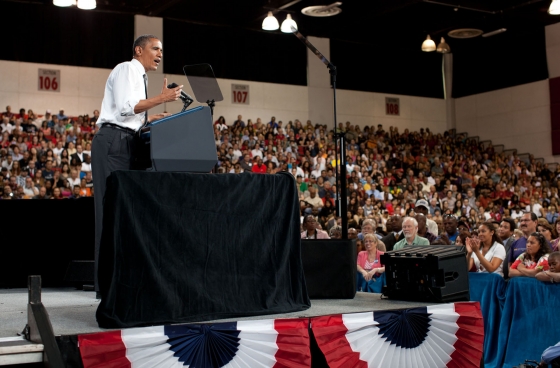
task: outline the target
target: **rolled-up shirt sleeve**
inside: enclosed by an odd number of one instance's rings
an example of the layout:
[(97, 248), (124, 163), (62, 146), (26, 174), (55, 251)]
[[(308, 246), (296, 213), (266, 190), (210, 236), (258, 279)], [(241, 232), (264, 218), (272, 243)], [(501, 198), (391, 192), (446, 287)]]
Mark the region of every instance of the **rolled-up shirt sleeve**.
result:
[(146, 114), (143, 112), (135, 114), (134, 110), (140, 101), (146, 98), (146, 94), (143, 76), (146, 72), (141, 64), (137, 59), (133, 59), (129, 62), (125, 62), (116, 66), (110, 74), (107, 80), (99, 118), (96, 124), (101, 126), (106, 123), (111, 123), (135, 130), (141, 127), (145, 120)]
[(121, 117), (135, 116), (134, 108), (140, 101), (137, 90), (138, 86), (136, 86), (138, 78), (138, 72), (131, 64), (122, 64), (122, 66), (115, 75), (115, 79), (113, 85), (114, 90), (113, 91), (115, 106), (116, 111), (120, 112)]

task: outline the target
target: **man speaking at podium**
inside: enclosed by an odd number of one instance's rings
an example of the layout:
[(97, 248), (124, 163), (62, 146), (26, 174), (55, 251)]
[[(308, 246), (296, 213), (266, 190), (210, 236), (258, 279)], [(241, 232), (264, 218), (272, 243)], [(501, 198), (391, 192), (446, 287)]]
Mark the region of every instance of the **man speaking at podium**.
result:
[(148, 116), (148, 110), (166, 102), (176, 101), (181, 95), (183, 85), (173, 88), (167, 88), (167, 79), (164, 77), (162, 92), (157, 96), (148, 99), (147, 90), (147, 72), (157, 70), (162, 58), (162, 43), (155, 35), (142, 35), (135, 40), (133, 46), (133, 60), (116, 65), (107, 80), (99, 118), (96, 123), (100, 128), (94, 137), (92, 145), (92, 170), (95, 192), (94, 200), (95, 206), (95, 289), (99, 299), (98, 270), (98, 263), (102, 229), (103, 215), (103, 204), (106, 187), (106, 180), (110, 173), (117, 170), (133, 170), (134, 150), (134, 134), (150, 121), (158, 120), (169, 114), (163, 113)]

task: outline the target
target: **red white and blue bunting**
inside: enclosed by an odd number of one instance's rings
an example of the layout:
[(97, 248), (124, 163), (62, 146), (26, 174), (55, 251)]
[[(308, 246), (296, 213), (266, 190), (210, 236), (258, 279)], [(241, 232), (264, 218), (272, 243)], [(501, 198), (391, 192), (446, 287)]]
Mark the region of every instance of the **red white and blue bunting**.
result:
[(204, 368), (223, 367), (231, 368), (252, 367), (309, 367), (311, 360), (309, 345), (308, 318), (300, 319), (241, 321), (236, 322), (209, 324), (190, 324), (136, 328), (91, 334), (78, 335), (78, 342), (84, 368), (151, 367), (165, 368), (178, 367)]
[(475, 302), (439, 304), (421, 308), (333, 315), (310, 318), (244, 321), (208, 324), (187, 324), (138, 328), (78, 335), (79, 348), (84, 368), (175, 367), (206, 368), (279, 367), (302, 368), (311, 366), (309, 322), (316, 340), (330, 367), (381, 367), (478, 368), (481, 362), (484, 336), (483, 320), (479, 304)]
[(428, 368), (449, 367), (467, 367), (478, 368), (481, 362), (484, 336), (483, 321), (479, 303), (452, 303), (412, 309), (359, 313), (335, 315), (312, 318), (312, 329), (319, 347), (323, 352), (330, 367), (392, 367), (424, 367)]

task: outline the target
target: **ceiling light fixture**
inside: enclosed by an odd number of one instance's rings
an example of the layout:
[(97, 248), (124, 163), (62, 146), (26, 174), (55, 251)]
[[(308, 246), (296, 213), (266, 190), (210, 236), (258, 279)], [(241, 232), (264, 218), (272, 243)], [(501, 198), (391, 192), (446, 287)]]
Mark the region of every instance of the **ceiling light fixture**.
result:
[(302, 14), (315, 17), (324, 17), (333, 16), (338, 14), (342, 11), (339, 7), (343, 2), (336, 2), (329, 5), (311, 6), (305, 8), (301, 10)]
[(53, 0), (53, 5), (61, 7), (66, 7), (76, 5), (76, 0)]
[(292, 28), (292, 27), (296, 29), (297, 30), (298, 28), (296, 23), (292, 18), (290, 14), (287, 14), (287, 16), (285, 20), (283, 22), (281, 26), (281, 31), (284, 33), (293, 33)]
[(443, 37), (441, 37), (441, 40), (437, 47), (436, 51), (439, 53), (445, 54), (446, 53), (450, 53), (451, 51), (450, 47), (445, 41)]
[(436, 51), (436, 47), (435, 42), (431, 39), (429, 35), (428, 35), (426, 39), (422, 44), (422, 48), (421, 46), (422, 51), (427, 52), (431, 52)]
[(548, 8), (548, 13), (552, 15), (560, 15), (560, 0), (553, 0), (550, 5), (549, 10)]
[(96, 0), (78, 0), (77, 7), (84, 10), (91, 10), (96, 8)]
[(279, 29), (279, 25), (278, 21), (273, 15), (271, 11), (269, 11), (267, 17), (263, 20), (262, 27), (263, 30), (273, 31)]

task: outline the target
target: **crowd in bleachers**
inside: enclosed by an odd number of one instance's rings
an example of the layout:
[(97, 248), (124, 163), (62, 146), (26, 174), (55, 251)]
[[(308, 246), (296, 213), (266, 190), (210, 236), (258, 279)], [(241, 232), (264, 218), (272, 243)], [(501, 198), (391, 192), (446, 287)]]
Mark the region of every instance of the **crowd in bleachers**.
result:
[(0, 175), (3, 184), (0, 190), (0, 199), (60, 199), (92, 196), (94, 191), (91, 168), (91, 143), (96, 130), (95, 122), (99, 114), (96, 110), (91, 118), (87, 115), (71, 118), (65, 115), (62, 108), (56, 115), (47, 110), (43, 116), (36, 114), (31, 110), (21, 109), (15, 114), (8, 105), (5, 111), (0, 114), (0, 164), (1, 168)]
[[(560, 167), (550, 168), (530, 155), (523, 160), (514, 152), (495, 152), (493, 146), (451, 131), (436, 133), (426, 129), (412, 131), (389, 127), (387, 132), (382, 125), (361, 127), (348, 122), (339, 124), (336, 131), (329, 126), (296, 120), (284, 123), (271, 117), (269, 121), (243, 119), (241, 115), (231, 123), (221, 116), (213, 123), (218, 155), (217, 173), (266, 173), (289, 172), (295, 177), (301, 202), (302, 229), (306, 237), (339, 237), (341, 221), (335, 210), (340, 185), (335, 158), (336, 134), (344, 135), (346, 144), (347, 198), (348, 210), (345, 215), (351, 235), (356, 232), (360, 244), (363, 239), (362, 227), (367, 219), (383, 248), (391, 250), (402, 231), (402, 217), (413, 217), (420, 226), (419, 233), (433, 244), (466, 244), (475, 255), (470, 238), (477, 237), (480, 226), (490, 223), (498, 227), (506, 219), (511, 219), (511, 238), (524, 237), (518, 227), (525, 211), (535, 215), (552, 250), (557, 248), (560, 226), (558, 222)], [(91, 143), (97, 128), (95, 123), (100, 112), (69, 118), (61, 108), (56, 115), (47, 110), (41, 117), (30, 110), (21, 109), (17, 114), (8, 106), (2, 114), (0, 152), (2, 186), (0, 195), (1, 199), (47, 199), (80, 198), (94, 195), (91, 167)], [(315, 221), (303, 221), (306, 216)], [(394, 241), (386, 237), (396, 235)], [(417, 216), (426, 216), (425, 221)]]

